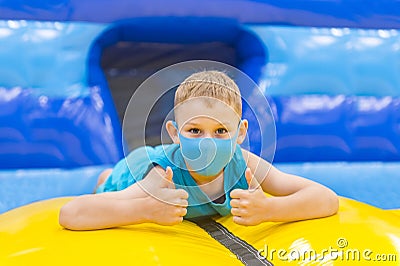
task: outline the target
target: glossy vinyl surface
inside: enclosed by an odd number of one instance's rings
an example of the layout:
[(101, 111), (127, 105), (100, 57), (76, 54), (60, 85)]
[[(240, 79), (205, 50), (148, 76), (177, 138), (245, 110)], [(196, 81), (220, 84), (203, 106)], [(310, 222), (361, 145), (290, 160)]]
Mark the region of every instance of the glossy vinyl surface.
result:
[(111, 110), (105, 106), (98, 88), (91, 88), (89, 96), (59, 98), (51, 97), (44, 94), (37, 94), (34, 90), (15, 88), (9, 90), (0, 88), (0, 169), (59, 167), (67, 168), (91, 165), (110, 164), (118, 160), (122, 154), (121, 132), (112, 120), (115, 110)]
[[(281, 162), (349, 161), (400, 161), (400, 141), (398, 137), (400, 126), (400, 98), (396, 97), (355, 96), (335, 95), (309, 95), (275, 96), (268, 99), (273, 111), (277, 133), (277, 143), (274, 161)], [(259, 121), (249, 120), (250, 125)]]
[[(30, 264), (53, 265), (69, 265), (73, 264), (88, 265), (130, 264), (141, 265), (219, 265), (243, 265), (232, 253), (213, 239), (204, 231), (192, 223), (187, 221), (175, 226), (160, 226), (152, 224), (145, 224), (105, 230), (76, 232), (63, 229), (58, 225), (58, 214), (60, 207), (70, 198), (58, 198), (25, 206), (0, 215), (0, 265), (19, 266)], [(364, 265), (371, 262), (378, 264), (378, 259), (386, 258), (385, 265), (398, 265), (400, 253), (400, 239), (399, 216), (352, 200), (341, 198), (339, 213), (331, 217), (291, 223), (265, 223), (251, 227), (240, 226), (233, 223), (230, 216), (216, 219), (235, 234), (256, 248), (261, 256), (265, 256), (276, 265), (313, 265), (318, 262), (322, 265)]]
[(199, 5), (197, 1), (183, 1), (175, 0), (166, 5), (161, 0), (145, 1), (134, 1), (126, 0), (118, 1), (118, 5), (105, 0), (98, 1), (90, 0), (81, 1), (77, 0), (48, 0), (37, 2), (26, 0), (1, 0), (0, 5), (0, 18), (11, 19), (74, 21), (109, 22), (126, 19), (134, 16), (151, 17), (174, 16), (199, 17), (222, 17), (234, 19), (244, 23), (263, 23), (308, 26), (354, 27), (371, 28), (400, 28), (398, 13), (400, 9), (398, 0), (383, 0), (378, 2), (373, 0), (366, 0), (362, 2), (350, 0), (337, 0), (323, 1), (313, 0), (291, 1), (249, 0), (220, 0), (216, 1), (208, 0)]

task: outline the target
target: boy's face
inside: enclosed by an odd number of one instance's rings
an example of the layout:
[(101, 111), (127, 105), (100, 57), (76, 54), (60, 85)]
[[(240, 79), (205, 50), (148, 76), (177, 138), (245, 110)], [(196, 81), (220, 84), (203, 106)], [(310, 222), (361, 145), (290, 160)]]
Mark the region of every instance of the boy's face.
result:
[[(247, 129), (247, 121), (243, 120), (240, 124), (241, 118), (232, 107), (220, 100), (208, 97), (197, 97), (195, 98), (189, 99), (175, 107), (175, 119), (181, 135), (188, 138), (212, 138), (229, 139), (233, 137), (238, 133), (237, 143), (240, 144), (244, 141)], [(167, 123), (167, 130), (174, 143), (179, 143), (178, 133), (176, 129), (172, 124)]]

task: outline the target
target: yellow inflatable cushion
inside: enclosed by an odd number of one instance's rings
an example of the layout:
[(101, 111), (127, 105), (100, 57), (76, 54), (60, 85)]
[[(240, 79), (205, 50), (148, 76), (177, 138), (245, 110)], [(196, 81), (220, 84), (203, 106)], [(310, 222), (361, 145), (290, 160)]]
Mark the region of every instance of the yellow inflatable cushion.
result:
[[(243, 264), (237, 257), (195, 224), (187, 221), (175, 226), (161, 226), (153, 224), (143, 224), (98, 231), (71, 231), (61, 228), (58, 223), (58, 214), (60, 207), (71, 198), (57, 198), (24, 206), (0, 215), (0, 265), (5, 266), (48, 265), (139, 265), (149, 266), (156, 265), (215, 265), (226, 266)], [(265, 258), (275, 265), (367, 265), (379, 265), (384, 261), (384, 265), (400, 265), (400, 216), (352, 200), (341, 198), (339, 213), (331, 217), (290, 223), (266, 223), (251, 227), (245, 227), (233, 223), (231, 217), (224, 217), (215, 219), (234, 234), (253, 246), (258, 252), (258, 256)]]
[(400, 216), (400, 209), (395, 209), (391, 210), (388, 210), (391, 212), (396, 214)]

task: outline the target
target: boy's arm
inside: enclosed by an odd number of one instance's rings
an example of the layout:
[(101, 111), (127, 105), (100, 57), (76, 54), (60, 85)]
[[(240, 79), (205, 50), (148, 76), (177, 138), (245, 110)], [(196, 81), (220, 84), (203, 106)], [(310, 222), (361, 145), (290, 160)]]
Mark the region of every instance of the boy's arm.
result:
[(87, 195), (80, 196), (69, 202), (60, 209), (59, 220), (60, 225), (68, 229), (75, 230), (90, 230), (108, 228), (132, 224), (142, 223), (146, 221), (143, 210), (147, 201), (143, 200), (146, 198), (121, 199), (117, 199), (117, 194), (120, 192), (110, 192), (110, 194), (115, 194), (116, 197), (105, 197), (99, 194)]
[[(266, 221), (291, 221), (308, 219), (322, 217), (331, 215), (337, 212), (338, 208), (338, 199), (336, 194), (328, 188), (320, 184), (298, 176), (285, 173), (278, 170), (269, 163), (261, 158), (243, 149), (243, 155), (250, 171), (246, 172), (246, 178), (250, 180), (253, 174), (255, 178), (250, 185), (251, 190), (237, 190), (232, 192), (234, 197), (231, 203), (232, 207), (232, 213), (241, 224), (255, 224)], [(264, 192), (265, 192), (275, 197), (267, 197)]]
[[(187, 199), (187, 193), (183, 190), (178, 190), (173, 187), (172, 178), (172, 171), (169, 167), (165, 172), (161, 167), (152, 169), (144, 179), (121, 191), (87, 195), (77, 197), (63, 206), (60, 211), (59, 220), (60, 225), (71, 230), (87, 230), (100, 229), (148, 222), (152, 222), (167, 225), (171, 225), (181, 222), (186, 213)], [(141, 189), (146, 187), (146, 193)]]

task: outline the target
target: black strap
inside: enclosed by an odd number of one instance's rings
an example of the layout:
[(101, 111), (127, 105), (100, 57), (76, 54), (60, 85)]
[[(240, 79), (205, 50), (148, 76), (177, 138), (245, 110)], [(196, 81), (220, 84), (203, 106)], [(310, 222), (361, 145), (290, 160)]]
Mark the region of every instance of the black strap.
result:
[(258, 251), (252, 246), (229, 231), (226, 227), (210, 218), (206, 218), (202, 219), (192, 219), (191, 221), (197, 224), (201, 228), (206, 231), (209, 235), (220, 243), (232, 252), (244, 265), (249, 266), (272, 266), (274, 265), (264, 257), (260, 255)]

